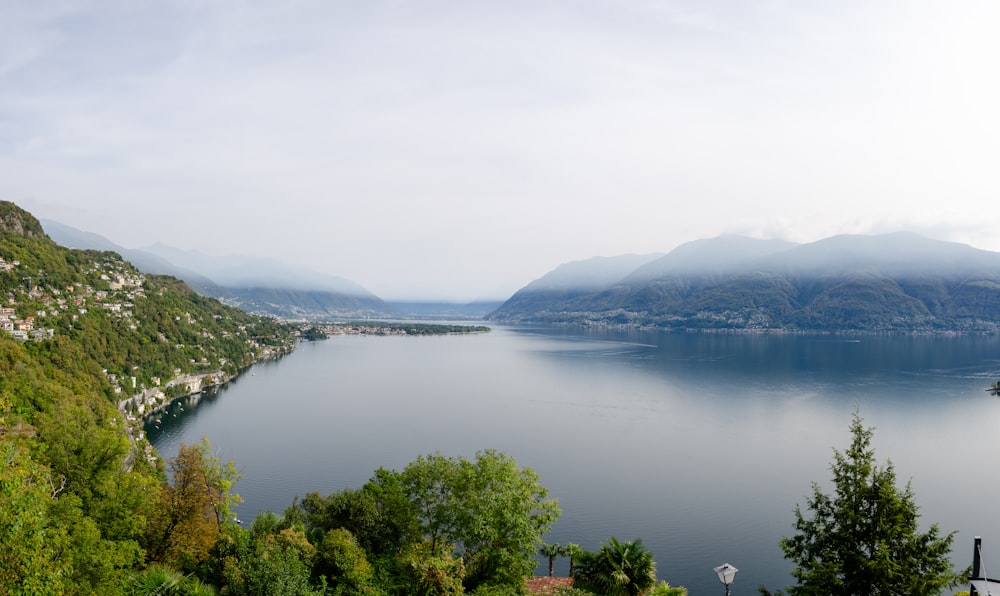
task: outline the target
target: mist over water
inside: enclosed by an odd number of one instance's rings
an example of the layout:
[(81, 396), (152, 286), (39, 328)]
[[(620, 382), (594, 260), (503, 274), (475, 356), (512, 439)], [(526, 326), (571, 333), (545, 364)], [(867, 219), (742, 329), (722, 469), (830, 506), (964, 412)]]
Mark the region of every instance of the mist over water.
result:
[[(911, 479), (924, 526), (935, 521), (944, 531), (959, 530), (952, 552), (958, 566), (968, 565), (975, 535), (983, 536), (988, 568), (1000, 569), (1000, 522), (994, 516), (1000, 401), (983, 390), (1000, 376), (1000, 338), (676, 334), (598, 330), (495, 327), (490, 334), (428, 337), (343, 336), (304, 345), (281, 361), (260, 364), (226, 388), (166, 414), (146, 429), (162, 456), (174, 456), (179, 442), (193, 443), (205, 436), (246, 475), (236, 488), (245, 500), (238, 513), (245, 522), (264, 510), (283, 511), (295, 496), (361, 486), (379, 466), (400, 469), (419, 455), (433, 452), (470, 457), (483, 448), (497, 448), (536, 470), (564, 512), (545, 541), (578, 543), (591, 551), (612, 535), (624, 540), (640, 537), (657, 558), (659, 577), (699, 595), (721, 587), (711, 568), (727, 561), (740, 569), (733, 593), (752, 593), (758, 585), (779, 589), (792, 581), (776, 541), (792, 532), (794, 507), (804, 502), (814, 480), (828, 490), (832, 449), (848, 446), (850, 417), (855, 407), (875, 430), (874, 443), (880, 462), (891, 459), (901, 485)], [(568, 563), (560, 558), (556, 573), (566, 575)]]

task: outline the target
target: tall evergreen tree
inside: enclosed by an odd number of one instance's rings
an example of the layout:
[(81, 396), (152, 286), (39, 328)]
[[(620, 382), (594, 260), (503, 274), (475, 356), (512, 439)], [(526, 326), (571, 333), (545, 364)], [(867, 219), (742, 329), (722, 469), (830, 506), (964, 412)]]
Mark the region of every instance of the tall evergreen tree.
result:
[(909, 482), (903, 490), (896, 486), (896, 477), (891, 461), (882, 467), (877, 465), (871, 442), (874, 430), (865, 427), (859, 414), (855, 413), (851, 426), (852, 442), (846, 451), (835, 450), (832, 466), (834, 494), (825, 494), (815, 482), (812, 496), (807, 499), (807, 513), (796, 507), (795, 535), (781, 539), (780, 545), (785, 554), (796, 566), (792, 573), (799, 584), (788, 588), (790, 595), (925, 595), (936, 594), (962, 577), (951, 568), (949, 554), (955, 532), (942, 536), (936, 524), (923, 533), (918, 530), (918, 510)]

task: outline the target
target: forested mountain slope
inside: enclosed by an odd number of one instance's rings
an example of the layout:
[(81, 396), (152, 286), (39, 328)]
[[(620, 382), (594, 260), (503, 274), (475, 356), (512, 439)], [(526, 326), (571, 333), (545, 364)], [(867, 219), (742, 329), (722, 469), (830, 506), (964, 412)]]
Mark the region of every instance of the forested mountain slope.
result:
[(524, 288), (487, 318), (500, 321), (575, 324), (626, 324), (678, 329), (761, 329), (837, 331), (1000, 332), (1000, 254), (905, 233), (870, 236), (842, 235), (803, 245), (731, 236), (689, 243), (624, 275), (600, 290), (567, 291), (558, 297), (534, 291), (538, 281)]
[(0, 375), (0, 493), (0, 592), (43, 594), (121, 594), (132, 571), (147, 564), (152, 553), (163, 552), (165, 542), (179, 539), (172, 516), (160, 460), (150, 456), (135, 424), (115, 404), (145, 387), (164, 385), (177, 374), (233, 373), (265, 354), (291, 350), (291, 331), (272, 320), (252, 316), (198, 295), (174, 278), (144, 276), (114, 253), (71, 250), (56, 245), (44, 233), (37, 219), (10, 202), (0, 203)]

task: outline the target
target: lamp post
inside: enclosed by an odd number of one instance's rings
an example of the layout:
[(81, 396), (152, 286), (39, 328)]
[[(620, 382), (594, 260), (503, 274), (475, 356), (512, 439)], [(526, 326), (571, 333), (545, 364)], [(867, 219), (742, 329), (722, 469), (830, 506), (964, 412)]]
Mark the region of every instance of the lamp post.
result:
[(713, 569), (717, 573), (720, 580), (725, 586), (725, 592), (726, 596), (729, 596), (730, 592), (729, 588), (730, 584), (734, 582), (735, 575), (738, 569), (728, 563), (724, 563), (724, 564)]

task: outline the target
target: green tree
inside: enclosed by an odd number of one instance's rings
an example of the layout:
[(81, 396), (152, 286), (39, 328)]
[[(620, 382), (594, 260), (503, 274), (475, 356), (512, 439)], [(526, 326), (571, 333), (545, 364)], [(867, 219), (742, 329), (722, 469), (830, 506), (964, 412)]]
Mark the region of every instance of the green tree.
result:
[(135, 574), (132, 580), (131, 593), (137, 596), (214, 596), (218, 593), (213, 586), (204, 583), (194, 575), (186, 575), (170, 568), (159, 565), (153, 565)]
[(568, 543), (563, 545), (561, 555), (569, 557), (569, 577), (574, 577), (576, 560), (577, 562), (579, 555), (585, 551), (577, 544), (573, 543)]
[(579, 555), (579, 562), (575, 577), (579, 583), (585, 587), (589, 587), (609, 596), (637, 596), (654, 587), (656, 583), (656, 566), (652, 553), (646, 550), (640, 539), (623, 542), (618, 541), (614, 536), (596, 553), (585, 552)]
[(529, 468), (519, 468), (513, 458), (494, 450), (477, 452), (474, 462), (463, 458), (447, 458), (439, 454), (423, 457), (408, 465), (403, 471), (404, 485), (416, 508), (424, 535), (435, 549), (454, 543), (465, 562), (467, 590), (483, 585), (504, 585), (521, 589), (525, 577), (532, 574), (536, 565), (534, 555), (542, 537), (559, 516), (557, 500), (548, 498), (548, 491), (540, 483), (539, 476)]
[(405, 494), (399, 472), (379, 469), (361, 489), (345, 489), (324, 498), (317, 493), (309, 493), (296, 509), (305, 512), (304, 518), (314, 542), (319, 543), (328, 530), (340, 528), (350, 531), (365, 550), (375, 556), (397, 555), (403, 547), (421, 539), (415, 509)]
[[(47, 469), (31, 459), (23, 448), (16, 446), (14, 437), (2, 436), (0, 440), (0, 500), (0, 560), (0, 594), (41, 594), (48, 590), (57, 593), (64, 591), (64, 577), (67, 571), (67, 563), (52, 540), (53, 530), (48, 527), (47, 511), (52, 499), (53, 486)], [(2, 410), (0, 410), (0, 427), (3, 426)]]
[(457, 514), (461, 506), (458, 502), (458, 461), (436, 453), (420, 457), (403, 468), (402, 479), (405, 493), (415, 509), (421, 533), (430, 544), (432, 553), (451, 546), (457, 533)]
[(539, 547), (538, 551), (540, 555), (548, 558), (548, 576), (552, 577), (554, 573), (554, 562), (556, 558), (564, 553), (564, 548), (557, 543), (550, 544), (546, 543), (542, 543)]
[(400, 555), (398, 560), (409, 593), (419, 593), (425, 596), (443, 596), (465, 594), (463, 580), (466, 575), (463, 560), (459, 557), (454, 557), (452, 553), (437, 554), (432, 551), (428, 542), (410, 545)]
[(835, 450), (832, 466), (834, 493), (829, 496), (814, 482), (812, 496), (807, 499), (808, 516), (797, 506), (795, 512), (795, 535), (779, 541), (785, 556), (796, 564), (792, 574), (799, 584), (788, 588), (790, 595), (923, 595), (936, 594), (962, 577), (951, 568), (949, 555), (954, 532), (942, 536), (936, 524), (923, 533), (917, 529), (918, 511), (910, 485), (900, 490), (896, 485), (896, 476), (891, 462), (882, 467), (876, 465), (874, 450), (871, 445), (873, 430), (865, 427), (859, 414), (855, 412), (850, 428), (852, 440), (846, 451)]
[(285, 527), (286, 521), (272, 514), (260, 514), (249, 531), (234, 524), (225, 525), (223, 534), (214, 546), (209, 560), (208, 571), (212, 580), (223, 587), (222, 593), (234, 596), (269, 596), (273, 594), (293, 594), (303, 596), (320, 593), (310, 585), (311, 564), (316, 554), (316, 549), (309, 543), (301, 530)]
[(662, 581), (652, 588), (647, 592), (647, 596), (688, 596), (688, 590), (683, 587), (671, 587), (668, 582)]
[(347, 594), (367, 594), (373, 592), (374, 570), (367, 558), (365, 551), (360, 547), (352, 534), (347, 529), (333, 529), (326, 534), (317, 549), (317, 564), (315, 569), (330, 580), (332, 584)]

